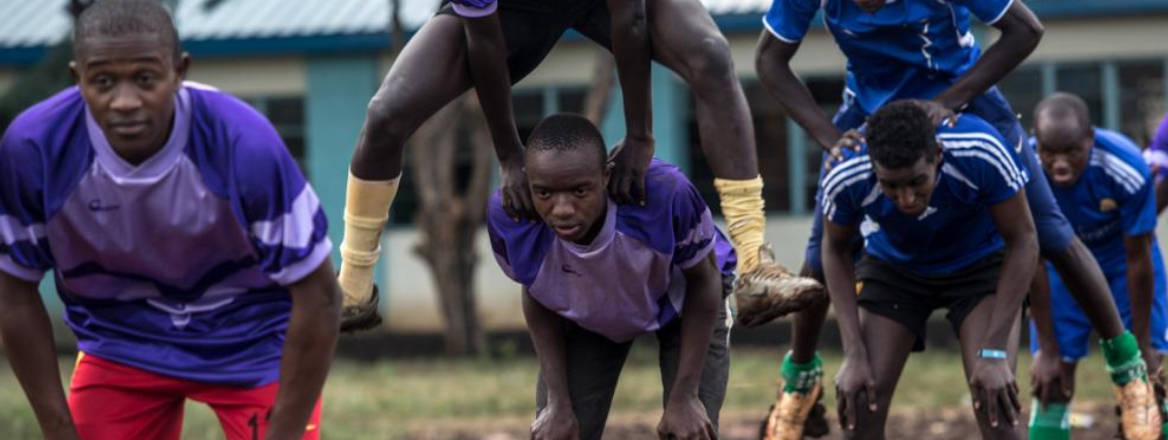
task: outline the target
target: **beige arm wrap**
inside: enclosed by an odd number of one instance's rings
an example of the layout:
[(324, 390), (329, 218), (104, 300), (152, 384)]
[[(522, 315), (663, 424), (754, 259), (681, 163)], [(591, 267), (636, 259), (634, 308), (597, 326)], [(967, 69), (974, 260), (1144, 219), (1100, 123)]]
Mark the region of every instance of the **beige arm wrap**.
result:
[(747, 180), (731, 180), (715, 178), (714, 185), (719, 195), (723, 214), (726, 221), (729, 236), (738, 257), (738, 273), (745, 273), (755, 268), (759, 260), (758, 249), (764, 242), (765, 219), (762, 195), (763, 182), (760, 176)]
[(367, 300), (372, 291), (375, 264), (380, 254), (380, 236), (388, 217), (388, 211), (397, 191), (400, 177), (385, 181), (372, 181), (359, 179), (350, 173), (348, 178), (344, 216), (344, 236), (340, 248), (342, 260), (338, 281), (344, 291), (344, 305), (358, 304)]

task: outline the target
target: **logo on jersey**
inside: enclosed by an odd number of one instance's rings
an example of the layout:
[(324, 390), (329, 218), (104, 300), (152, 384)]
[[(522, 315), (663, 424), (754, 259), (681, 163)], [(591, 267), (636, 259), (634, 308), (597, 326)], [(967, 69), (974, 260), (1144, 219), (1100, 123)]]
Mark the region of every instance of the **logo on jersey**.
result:
[(120, 208), (121, 205), (105, 204), (99, 199), (92, 199), (88, 204), (89, 209), (94, 212), (106, 212), (116, 210)]
[(1099, 211), (1104, 212), (1109, 212), (1118, 209), (1118, 203), (1113, 199), (1109, 198), (1105, 198), (1100, 201)]

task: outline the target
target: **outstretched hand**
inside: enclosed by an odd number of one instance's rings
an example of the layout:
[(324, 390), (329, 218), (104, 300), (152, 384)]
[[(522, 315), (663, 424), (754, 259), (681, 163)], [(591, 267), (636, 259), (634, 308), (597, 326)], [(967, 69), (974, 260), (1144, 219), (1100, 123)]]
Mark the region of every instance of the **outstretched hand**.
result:
[(645, 177), (655, 149), (654, 141), (651, 137), (643, 139), (626, 138), (614, 148), (609, 158), (613, 166), (609, 186), (609, 192), (614, 201), (620, 204), (633, 204), (644, 205), (646, 200)]

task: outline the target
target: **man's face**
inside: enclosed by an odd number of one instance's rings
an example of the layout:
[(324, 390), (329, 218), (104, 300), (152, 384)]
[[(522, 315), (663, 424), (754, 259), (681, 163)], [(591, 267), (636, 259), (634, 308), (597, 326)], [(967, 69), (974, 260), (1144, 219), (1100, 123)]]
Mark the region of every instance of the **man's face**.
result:
[(898, 210), (903, 214), (910, 217), (917, 217), (924, 213), (927, 208), (935, 187), (936, 176), (940, 160), (940, 148), (931, 156), (927, 155), (920, 158), (912, 166), (899, 168), (886, 168), (875, 162), (874, 168), (878, 183), (883, 194), (894, 202)]
[(597, 158), (594, 152), (586, 148), (565, 151), (529, 150), (525, 157), (525, 165), (535, 209), (547, 225), (551, 226), (560, 239), (581, 244), (588, 244), (602, 225), (607, 203), (606, 191), (609, 174), (608, 169)]
[(1053, 185), (1064, 187), (1074, 185), (1079, 179), (1087, 167), (1094, 136), (1092, 129), (1079, 127), (1075, 125), (1061, 124), (1051, 121), (1039, 120), (1036, 127), (1037, 150), (1044, 170)]
[(874, 13), (884, 6), (887, 0), (853, 0), (856, 5), (863, 10), (868, 13)]
[(94, 35), (84, 39), (70, 68), (78, 82), (84, 100), (114, 150), (129, 162), (138, 163), (147, 159), (164, 145), (168, 136), (174, 110), (173, 98), (184, 77), (189, 61), (185, 54), (176, 62), (167, 38), (152, 33), (114, 37)]

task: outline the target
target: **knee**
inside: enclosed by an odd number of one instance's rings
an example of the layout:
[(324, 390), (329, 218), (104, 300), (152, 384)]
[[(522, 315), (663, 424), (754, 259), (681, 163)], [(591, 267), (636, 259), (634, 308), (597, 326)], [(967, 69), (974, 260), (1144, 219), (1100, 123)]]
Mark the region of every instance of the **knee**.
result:
[(721, 34), (714, 33), (701, 39), (697, 46), (685, 54), (683, 75), (691, 87), (697, 92), (708, 90), (714, 90), (725, 91), (727, 84), (737, 80), (728, 42)]

